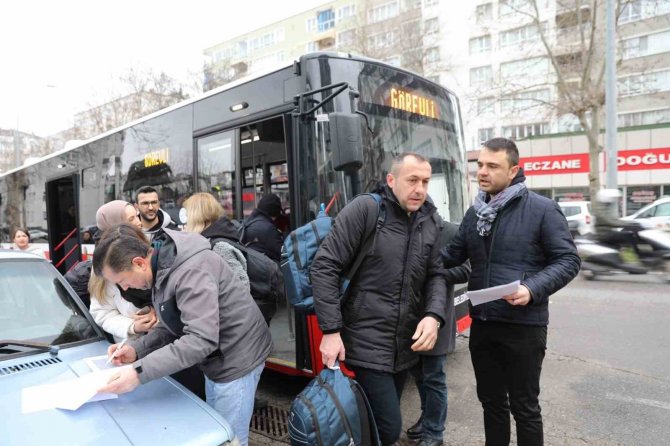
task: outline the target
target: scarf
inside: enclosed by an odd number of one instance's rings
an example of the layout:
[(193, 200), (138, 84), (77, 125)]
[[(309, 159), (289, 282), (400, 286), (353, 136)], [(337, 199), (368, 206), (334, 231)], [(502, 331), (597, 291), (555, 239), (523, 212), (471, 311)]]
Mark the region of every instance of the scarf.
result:
[(524, 182), (519, 182), (508, 187), (500, 192), (487, 203), (486, 200), (488, 194), (480, 190), (474, 202), (474, 207), (478, 218), (477, 225), (477, 230), (480, 236), (484, 237), (489, 235), (491, 231), (492, 225), (496, 218), (499, 211), (506, 206), (508, 202), (525, 192), (526, 186)]

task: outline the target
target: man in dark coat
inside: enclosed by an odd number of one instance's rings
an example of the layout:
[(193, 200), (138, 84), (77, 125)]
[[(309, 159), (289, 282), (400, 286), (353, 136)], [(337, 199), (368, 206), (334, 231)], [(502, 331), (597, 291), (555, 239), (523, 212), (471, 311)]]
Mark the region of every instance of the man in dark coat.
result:
[[(421, 353), (418, 365), (411, 369), (419, 392), (421, 403), (421, 416), (417, 422), (407, 430), (407, 437), (414, 440), (420, 440), (418, 446), (439, 446), (443, 444), (443, 433), (446, 421), (448, 408), (446, 374), (444, 368), (448, 352), (452, 350), (455, 342), (456, 328), (454, 301), (454, 285), (467, 282), (470, 271), (470, 266), (468, 262), (462, 265), (445, 270), (447, 296), (445, 318), (445, 325), (441, 328), (436, 345), (432, 350)], [(442, 233), (442, 246), (446, 247), (458, 231), (458, 225), (446, 221)]]
[(283, 241), (282, 234), (277, 227), (275, 222), (282, 214), (281, 200), (276, 194), (268, 194), (263, 196), (249, 218), (243, 224), (241, 242), (250, 248), (254, 249), (263, 253), (275, 261), (280, 261)]
[[(354, 371), (370, 402), (383, 446), (391, 445), (399, 438), (402, 425), (400, 399), (408, 370), (418, 362), (417, 352), (433, 349), (439, 328), (445, 321), (446, 290), (439, 252), (442, 221), (433, 205), (426, 201), (428, 184), (431, 176), (431, 167), (426, 159), (417, 154), (405, 153), (395, 159), (386, 178), (388, 186), (381, 190), (385, 215), (384, 224), (377, 228), (378, 204), (371, 196), (363, 195), (355, 199), (340, 212), (315, 257), (311, 271), (316, 314), (324, 335), (320, 347), (323, 363), (331, 367), (337, 359), (346, 361), (347, 366)], [(343, 304), (340, 299), (340, 279), (360, 254), (365, 256), (349, 287), (349, 292)], [(374, 230), (375, 246), (367, 253), (359, 252)]]
[(518, 149), (513, 141), (503, 138), (494, 138), (484, 143), (478, 159), (478, 179), (480, 190), (473, 206), (467, 211), (458, 233), (448, 248), (442, 251), (445, 267), (454, 267), (469, 259), (472, 267), (468, 289), (472, 291), (520, 281), (517, 291), (494, 301), (470, 307), (472, 322), (469, 345), (477, 384), (478, 397), (483, 407), (486, 439), (486, 445), (508, 445), (510, 437), (510, 409), (516, 421), (518, 445), (543, 445), (543, 428), (539, 400), (541, 368), (546, 348), (549, 297), (569, 283), (579, 272), (580, 262), (567, 222), (558, 205), (554, 201), (526, 190), (524, 172), (520, 169)]

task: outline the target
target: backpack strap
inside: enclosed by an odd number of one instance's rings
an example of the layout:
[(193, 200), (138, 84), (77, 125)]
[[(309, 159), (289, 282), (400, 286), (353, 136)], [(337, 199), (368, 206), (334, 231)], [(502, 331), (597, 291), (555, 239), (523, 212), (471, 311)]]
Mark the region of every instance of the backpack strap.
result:
[(369, 231), (361, 248), (359, 249), (358, 254), (354, 262), (344, 277), (341, 288), (341, 293), (343, 297), (345, 296), (351, 281), (354, 277), (358, 269), (367, 255), (372, 249), (375, 243), (377, 231), (383, 226), (386, 218), (386, 210), (383, 204), (383, 199), (379, 194), (373, 193), (365, 193), (359, 195), (370, 195), (375, 201), (377, 205), (377, 216), (375, 226)]

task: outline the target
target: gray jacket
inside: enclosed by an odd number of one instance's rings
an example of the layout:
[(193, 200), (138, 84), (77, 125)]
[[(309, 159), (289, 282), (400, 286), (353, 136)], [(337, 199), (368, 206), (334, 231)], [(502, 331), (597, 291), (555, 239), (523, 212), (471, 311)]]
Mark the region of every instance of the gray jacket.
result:
[(231, 269), (221, 257), (211, 250), (209, 241), (199, 234), (182, 232), (165, 229), (158, 239), (161, 243), (151, 260), (154, 277), (152, 301), (159, 317), (160, 323), (146, 335), (129, 343), (142, 359), (142, 372), (139, 377), (142, 383), (177, 372), (197, 363), (208, 378), (216, 382), (230, 382), (243, 376), (265, 361), (272, 349), (270, 332), (259, 309), (252, 299), (248, 289), (234, 274)]

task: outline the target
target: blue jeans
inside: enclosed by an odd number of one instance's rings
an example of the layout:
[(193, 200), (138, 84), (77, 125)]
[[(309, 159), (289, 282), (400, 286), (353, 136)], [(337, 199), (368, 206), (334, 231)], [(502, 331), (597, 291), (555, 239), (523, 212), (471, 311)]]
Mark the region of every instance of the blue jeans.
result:
[(446, 374), (444, 370), (444, 364), (446, 359), (446, 355), (431, 356), (425, 355), (420, 355), (420, 362), (412, 371), (418, 389), (421, 402), (422, 418), (422, 427), (426, 438), (439, 440), (443, 439), (448, 407), (448, 396), (446, 380)]
[(224, 383), (216, 383), (205, 377), (206, 400), (208, 404), (223, 416), (231, 425), (241, 445), (248, 446), (249, 427), (254, 405), (254, 397), (259, 380), (265, 364), (263, 363), (258, 366), (249, 373), (233, 381)]

